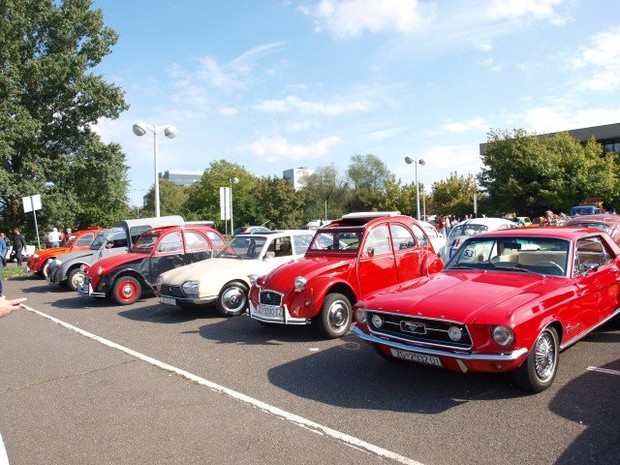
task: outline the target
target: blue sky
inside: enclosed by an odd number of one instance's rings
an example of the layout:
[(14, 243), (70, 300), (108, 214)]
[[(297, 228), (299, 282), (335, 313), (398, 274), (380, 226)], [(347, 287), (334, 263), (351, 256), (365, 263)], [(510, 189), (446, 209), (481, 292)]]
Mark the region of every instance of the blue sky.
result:
[(132, 124), (141, 121), (157, 126), (176, 125), (179, 134), (174, 140), (159, 137), (159, 170), (203, 171), (212, 161), (224, 159), (241, 165), (258, 176), (281, 176), (284, 169), (303, 166), (313, 168), (334, 164), (344, 176), (352, 154), (375, 154), (406, 184), (414, 180), (413, 166), (404, 163), (404, 156), (423, 158), (427, 164), (417, 172), (428, 193), (433, 182), (447, 178), (452, 171), (464, 175), (480, 171), (479, 144), (486, 141), (489, 129), (524, 128), (537, 134), (620, 122), (620, 3), (616, 0), (216, 0), (94, 0), (94, 7), (103, 10), (106, 25), (119, 32), (120, 40), (96, 71), (123, 89), (130, 109), (115, 121), (104, 120), (96, 127), (105, 142), (121, 143), (129, 164), (130, 202), (138, 206), (153, 183), (153, 136), (138, 137), (132, 133)]

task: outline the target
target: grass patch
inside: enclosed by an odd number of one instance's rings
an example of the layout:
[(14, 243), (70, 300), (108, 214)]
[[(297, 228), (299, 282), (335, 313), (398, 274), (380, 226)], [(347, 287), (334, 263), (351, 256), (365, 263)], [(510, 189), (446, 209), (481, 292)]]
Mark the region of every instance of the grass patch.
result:
[(3, 279), (12, 279), (10, 278), (25, 276), (29, 274), (24, 271), (23, 267), (15, 266), (6, 266), (8, 267), (3, 267), (0, 272)]

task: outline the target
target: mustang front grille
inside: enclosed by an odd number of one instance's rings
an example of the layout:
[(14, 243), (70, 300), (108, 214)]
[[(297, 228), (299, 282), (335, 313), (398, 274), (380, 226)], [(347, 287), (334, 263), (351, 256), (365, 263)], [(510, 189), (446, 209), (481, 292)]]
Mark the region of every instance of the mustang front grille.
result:
[(272, 291), (261, 291), (259, 297), (259, 303), (264, 304), (278, 306), (282, 306), (282, 294)]
[(163, 284), (160, 289), (160, 294), (162, 295), (182, 298), (186, 296), (182, 290), (180, 286), (178, 286)]
[[(372, 311), (368, 311), (367, 316), (367, 323), (372, 333), (378, 336), (385, 336), (409, 342), (437, 346), (459, 350), (469, 350), (472, 346), (472, 342), (471, 337), (466, 326), (462, 324), (441, 320), (429, 319)], [(461, 330), (461, 339), (457, 341), (452, 340), (448, 334), (449, 327), (455, 327)], [(380, 318), (381, 323), (379, 327), (374, 323), (379, 323), (379, 318), (374, 322), (373, 317), (374, 315)]]

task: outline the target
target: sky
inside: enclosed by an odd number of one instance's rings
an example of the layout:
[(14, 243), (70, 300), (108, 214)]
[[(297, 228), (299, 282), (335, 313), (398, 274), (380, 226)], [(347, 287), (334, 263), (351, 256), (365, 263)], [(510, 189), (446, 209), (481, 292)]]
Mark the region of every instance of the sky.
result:
[[(120, 143), (127, 158), (130, 204), (139, 205), (154, 181), (154, 148), (152, 132), (141, 138), (131, 132), (134, 123), (144, 122), (158, 129), (158, 171), (202, 171), (215, 161), (224, 160), (241, 165), (257, 176), (282, 176), (283, 170), (300, 167), (313, 169), (334, 165), (344, 177), (353, 155), (374, 154), (405, 184), (415, 180), (414, 165), (404, 163), (405, 156), (426, 162), (418, 167), (418, 179), (429, 193), (433, 182), (446, 179), (453, 173), (466, 176), (480, 172), (479, 144), (486, 142), (489, 131), (521, 129), (538, 134), (620, 122), (620, 3), (616, 0), (131, 0), (94, 0), (93, 7), (103, 11), (105, 24), (120, 34), (117, 44), (94, 72), (122, 89), (130, 108), (115, 120), (101, 120), (96, 127), (104, 142)], [(166, 139), (162, 130), (169, 125), (177, 127), (177, 138)]]

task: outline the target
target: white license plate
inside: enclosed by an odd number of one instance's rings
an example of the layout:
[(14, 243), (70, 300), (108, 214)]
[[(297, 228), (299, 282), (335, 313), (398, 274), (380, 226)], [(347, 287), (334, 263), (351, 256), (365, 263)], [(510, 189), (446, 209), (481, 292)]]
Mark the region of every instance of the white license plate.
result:
[(397, 358), (415, 362), (437, 366), (442, 367), (441, 361), (439, 357), (423, 354), (414, 353), (402, 350), (391, 348), (391, 352), (394, 357)]
[(160, 302), (164, 304), (171, 305), (176, 305), (176, 299), (167, 297), (160, 296)]
[(283, 315), (283, 309), (278, 306), (269, 305), (265, 304), (259, 304), (254, 312), (254, 314), (266, 317), (275, 318), (281, 318)]

